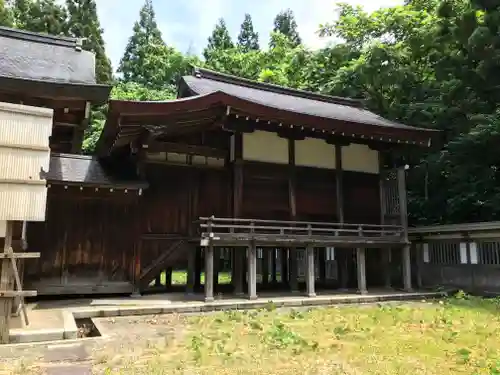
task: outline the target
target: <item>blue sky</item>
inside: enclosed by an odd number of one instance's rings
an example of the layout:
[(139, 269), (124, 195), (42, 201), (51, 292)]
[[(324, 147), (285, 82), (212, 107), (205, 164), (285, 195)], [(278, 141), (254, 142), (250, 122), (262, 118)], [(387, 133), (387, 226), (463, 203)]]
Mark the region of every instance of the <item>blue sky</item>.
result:
[[(245, 13), (250, 13), (253, 19), (254, 26), (260, 37), (261, 45), (267, 45), (269, 33), (272, 29), (274, 16), (281, 10), (289, 8), (295, 12), (300, 34), (305, 44), (311, 48), (319, 48), (328, 42), (318, 37), (316, 33), (319, 24), (328, 22), (334, 19), (336, 1), (320, 0), (254, 0), (250, 1), (236, 0), (153, 0), (158, 24), (162, 32), (165, 41), (183, 52), (190, 50), (197, 54), (202, 51), (215, 24), (221, 16), (225, 19), (232, 37), (236, 39)], [(139, 10), (145, 0), (96, 0), (101, 24), (104, 29), (104, 36), (107, 52), (112, 61), (115, 70), (132, 31), (133, 24), (138, 18)], [(368, 10), (373, 10), (383, 6), (389, 6), (401, 4), (403, 0), (342, 0), (346, 2), (363, 6)]]

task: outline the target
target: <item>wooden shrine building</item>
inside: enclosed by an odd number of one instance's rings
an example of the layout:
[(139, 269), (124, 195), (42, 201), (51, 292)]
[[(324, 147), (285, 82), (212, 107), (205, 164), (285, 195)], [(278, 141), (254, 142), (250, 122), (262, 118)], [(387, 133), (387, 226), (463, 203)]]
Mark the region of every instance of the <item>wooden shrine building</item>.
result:
[[(80, 156), (82, 132), (88, 122), (89, 104), (106, 102), (110, 88), (95, 84), (94, 67), (75, 41), (19, 32), (19, 36), (8, 35), (9, 53), (19, 52), (39, 55), (37, 64), (21, 64), (23, 68), (5, 69), (0, 52), (0, 80), (20, 80), (21, 84), (0, 85), (1, 100), (55, 109), (50, 165), (46, 178), (48, 187), (46, 222), (27, 224), (28, 249), (42, 253), (40, 259), (25, 264), (24, 287), (38, 290), (38, 295), (59, 294), (128, 293), (153, 289), (162, 282), (164, 291), (169, 287), (172, 270), (187, 270), (186, 292), (203, 291), (208, 302), (219, 292), (247, 293), (250, 298), (256, 298), (258, 290), (289, 289), (296, 292), (302, 288), (312, 297), (316, 288), (350, 288), (365, 293), (369, 287), (394, 285), (409, 290), (412, 286), (410, 246), (408, 241), (404, 169), (394, 164), (394, 155), (413, 147), (430, 147), (433, 132), (388, 121), (366, 110), (359, 101), (316, 94), (247, 80), (202, 69), (194, 69), (193, 74), (181, 78), (178, 88), (178, 99), (164, 102), (138, 102), (109, 100), (106, 122), (94, 156)], [(219, 285), (217, 274), (222, 271), (230, 272), (230, 285)], [(0, 33), (9, 34), (11, 30), (1, 28)], [(52, 55), (62, 60), (49, 62)], [(47, 48), (58, 53), (49, 55)]]
[[(391, 122), (368, 111), (358, 101), (315, 94), (246, 80), (196, 68), (192, 74), (180, 80), (177, 100), (157, 102), (110, 101), (106, 124), (99, 140), (96, 157), (60, 156), (61, 170), (68, 173), (58, 178), (68, 183), (58, 187), (57, 198), (65, 205), (48, 204), (49, 219), (42, 227), (33, 230), (32, 242), (42, 244), (50, 261), (49, 273), (60, 274), (64, 284), (74, 282), (72, 293), (94, 291), (127, 291), (106, 287), (126, 283), (141, 290), (147, 290), (153, 281), (174, 269), (187, 268), (187, 291), (192, 292), (201, 289), (201, 271), (205, 272), (205, 299), (211, 300), (217, 287), (217, 271), (222, 267), (221, 254), (229, 254), (231, 279), (229, 290), (241, 294), (246, 288), (250, 299), (257, 296), (257, 272), (260, 277), (259, 288), (287, 287), (298, 291), (301, 253), (307, 294), (314, 295), (316, 283), (323, 287), (356, 288), (365, 293), (368, 285), (400, 284), (407, 290), (411, 289), (410, 254), (407, 232), (404, 169), (387, 168), (392, 153), (405, 148), (430, 145), (432, 132)], [(80, 175), (92, 176), (99, 170), (100, 178), (78, 178), (74, 176), (82, 157), (88, 166)], [(389, 259), (402, 271), (399, 279), (389, 275)], [(327, 267), (334, 268), (327, 277)]]

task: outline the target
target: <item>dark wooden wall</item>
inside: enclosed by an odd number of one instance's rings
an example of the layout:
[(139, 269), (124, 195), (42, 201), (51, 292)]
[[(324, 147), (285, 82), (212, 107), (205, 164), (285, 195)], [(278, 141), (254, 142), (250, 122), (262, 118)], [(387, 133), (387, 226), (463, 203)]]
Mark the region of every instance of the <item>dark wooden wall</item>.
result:
[[(233, 177), (230, 168), (199, 168), (148, 164), (145, 173), (150, 186), (140, 197), (136, 191), (125, 192), (117, 190), (112, 193), (107, 189), (84, 188), (72, 187), (53, 186), (48, 193), (47, 218), (44, 223), (29, 223), (28, 236), (29, 251), (41, 252), (41, 259), (26, 262), (25, 281), (72, 279), (76, 277), (89, 280), (131, 281), (180, 238), (197, 238), (197, 219), (201, 216), (231, 217), (232, 207)], [(242, 217), (251, 218), (289, 220), (291, 216), (288, 175), (290, 166), (259, 163), (243, 163)], [(296, 207), (298, 220), (337, 222), (336, 193), (336, 171), (301, 167), (296, 169)], [(346, 221), (354, 223), (377, 223), (380, 219), (379, 186), (378, 176), (359, 173), (344, 172), (344, 208)], [(185, 261), (188, 255), (184, 252), (180, 261)]]
[(96, 191), (92, 188), (87, 188), (82, 191), (76, 187), (70, 187), (66, 190), (61, 186), (53, 186), (48, 190), (46, 222), (28, 223), (27, 238), (29, 251), (41, 253), (41, 258), (25, 261), (24, 282), (35, 282), (42, 279), (56, 282), (65, 278), (71, 279), (76, 277), (88, 280), (102, 279), (114, 281), (130, 281), (133, 273), (134, 254), (138, 233), (136, 225), (138, 194), (132, 191), (125, 193), (121, 191), (110, 192), (109, 189)]

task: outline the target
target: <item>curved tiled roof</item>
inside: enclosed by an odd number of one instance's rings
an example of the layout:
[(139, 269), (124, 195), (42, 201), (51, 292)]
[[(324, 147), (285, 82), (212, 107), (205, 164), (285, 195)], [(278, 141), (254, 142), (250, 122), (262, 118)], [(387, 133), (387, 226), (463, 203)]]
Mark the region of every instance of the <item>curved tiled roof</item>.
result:
[(275, 85), (257, 82), (211, 71), (206, 69), (196, 68), (194, 76), (184, 76), (182, 79), (192, 93), (196, 95), (203, 95), (219, 91), (256, 103), (300, 114), (310, 115), (335, 120), (367, 124), (378, 126), (405, 129), (418, 129), (418, 128), (390, 121), (364, 108), (361, 101), (351, 99), (335, 97), (286, 88)]

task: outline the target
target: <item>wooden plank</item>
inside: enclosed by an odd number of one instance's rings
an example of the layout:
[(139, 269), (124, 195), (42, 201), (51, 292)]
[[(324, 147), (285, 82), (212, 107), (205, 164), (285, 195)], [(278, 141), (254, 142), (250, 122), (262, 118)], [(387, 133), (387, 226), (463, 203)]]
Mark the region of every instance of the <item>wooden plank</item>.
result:
[[(0, 344), (9, 344), (9, 333), (12, 303), (14, 302), (9, 298), (7, 299), (0, 299)], [(0, 290), (9, 291), (12, 287), (12, 267), (9, 259), (3, 259), (2, 262), (0, 280)], [(12, 245), (13, 227), (13, 221), (6, 221), (6, 227), (4, 245), (4, 253), (8, 252)]]
[(41, 254), (39, 253), (10, 253), (12, 254), (6, 253), (0, 253), (0, 259), (8, 259), (12, 258), (17, 259), (33, 259), (40, 258)]
[(25, 305), (23, 296), (22, 295), (22, 285), (20, 277), (17, 266), (17, 262), (16, 261), (12, 255), (14, 254), (12, 248), (9, 248), (7, 254), (10, 255), (10, 259), (13, 272), (17, 288), (17, 293), (21, 293), (16, 296), (21, 298), (19, 298), (19, 303), (23, 312), (24, 319), (25, 321), (25, 325), (28, 326), (29, 325), (29, 321)]
[[(0, 297), (6, 299), (10, 299), (14, 297), (33, 297), (37, 296), (37, 291), (14, 290), (13, 290), (9, 290), (11, 291), (0, 291)], [(0, 303), (2, 302), (0, 299)], [(10, 314), (10, 309), (9, 312)]]

